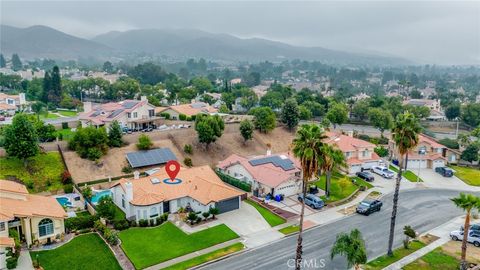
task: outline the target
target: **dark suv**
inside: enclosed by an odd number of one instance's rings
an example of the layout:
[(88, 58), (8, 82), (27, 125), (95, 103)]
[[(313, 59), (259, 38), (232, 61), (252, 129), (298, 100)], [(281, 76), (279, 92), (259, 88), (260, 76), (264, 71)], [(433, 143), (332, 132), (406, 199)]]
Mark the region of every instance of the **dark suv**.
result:
[(357, 171), (356, 176), (366, 181), (370, 182), (374, 181), (374, 177), (371, 173), (363, 171), (364, 172), (358, 172)]
[(435, 171), (445, 177), (452, 177), (453, 175), (453, 170), (447, 167), (437, 167), (436, 166)]
[(383, 204), (381, 201), (377, 200), (371, 200), (367, 199), (363, 201), (357, 206), (356, 211), (357, 213), (362, 214), (367, 216), (372, 213), (378, 211), (380, 211)]

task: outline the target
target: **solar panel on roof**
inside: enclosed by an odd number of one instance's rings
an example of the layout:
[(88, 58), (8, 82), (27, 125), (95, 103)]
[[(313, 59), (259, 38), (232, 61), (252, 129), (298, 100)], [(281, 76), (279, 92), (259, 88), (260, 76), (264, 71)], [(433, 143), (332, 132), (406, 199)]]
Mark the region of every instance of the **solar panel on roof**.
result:
[(196, 109), (205, 107), (207, 106), (203, 103), (195, 103), (191, 104), (192, 109), (193, 108), (198, 108)]
[(122, 111), (123, 113), (123, 109), (118, 109), (114, 111), (106, 118), (113, 118), (120, 114)]
[(171, 160), (177, 160), (176, 156), (173, 153), (169, 148), (160, 148), (158, 149), (149, 150), (143, 151), (131, 152), (126, 154), (127, 159), (132, 168), (144, 167), (154, 165), (163, 164)]
[(266, 157), (252, 160), (249, 160), (249, 163), (253, 166), (264, 165), (262, 164), (272, 163), (274, 166), (279, 167), (286, 171), (294, 169), (295, 167), (293, 163), (290, 159), (286, 158), (287, 159), (283, 159), (279, 156), (270, 156)]
[(101, 114), (101, 111), (95, 111), (94, 113), (89, 116), (91, 117), (95, 117)]
[(122, 106), (127, 109), (130, 109), (134, 107), (138, 102), (139, 101), (127, 101), (123, 103)]

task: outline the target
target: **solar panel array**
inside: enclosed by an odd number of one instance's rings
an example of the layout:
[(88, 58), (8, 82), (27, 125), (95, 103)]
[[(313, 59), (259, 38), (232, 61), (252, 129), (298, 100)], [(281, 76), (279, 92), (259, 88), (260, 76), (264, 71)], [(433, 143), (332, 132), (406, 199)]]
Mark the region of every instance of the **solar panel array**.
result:
[(127, 101), (123, 103), (122, 106), (127, 109), (130, 109), (134, 107), (138, 102), (139, 101)]
[(197, 109), (201, 108), (206, 107), (206, 104), (202, 103), (195, 103), (191, 104), (192, 109), (193, 108), (197, 108)]
[(131, 152), (126, 154), (127, 159), (132, 168), (136, 168), (167, 163), (170, 160), (177, 160), (176, 156), (173, 153), (169, 148), (161, 148), (157, 149), (143, 151)]
[(274, 166), (279, 167), (286, 171), (294, 169), (295, 167), (293, 163), (290, 159), (287, 158), (283, 159), (279, 156), (270, 156), (266, 157), (252, 160), (249, 160), (249, 163), (253, 166), (264, 165), (262, 164), (272, 163)]
[(107, 117), (109, 118), (113, 118), (117, 116), (119, 114), (125, 110), (122, 109), (118, 109), (114, 111)]

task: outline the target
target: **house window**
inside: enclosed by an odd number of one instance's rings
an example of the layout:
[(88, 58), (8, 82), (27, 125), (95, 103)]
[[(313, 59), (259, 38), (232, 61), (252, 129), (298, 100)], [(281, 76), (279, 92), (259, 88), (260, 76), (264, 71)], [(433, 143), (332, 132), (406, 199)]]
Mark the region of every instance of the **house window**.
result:
[(155, 114), (154, 110), (149, 110), (149, 117), (153, 117)]
[(5, 222), (0, 222), (0, 231), (4, 231), (5, 229)]
[(148, 210), (143, 210), (143, 219), (147, 219), (148, 218), (147, 211)]
[(50, 235), (54, 233), (53, 222), (51, 219), (46, 218), (46, 219), (41, 220), (38, 226), (39, 234), (40, 237), (47, 236), (45, 235)]
[(125, 208), (125, 196), (126, 195), (122, 194), (122, 207)]
[(127, 113), (127, 117), (130, 118), (131, 118), (131, 113)]
[(7, 103), (10, 105), (13, 105), (14, 104), (14, 100), (12, 99), (7, 99)]
[(158, 212), (157, 207), (151, 207), (150, 212), (150, 218), (154, 218), (154, 217), (158, 216)]
[(366, 157), (368, 153), (368, 150), (364, 150), (366, 151), (362, 151), (362, 157)]
[(137, 114), (138, 116), (137, 112), (134, 112), (133, 114), (133, 118), (137, 118)]

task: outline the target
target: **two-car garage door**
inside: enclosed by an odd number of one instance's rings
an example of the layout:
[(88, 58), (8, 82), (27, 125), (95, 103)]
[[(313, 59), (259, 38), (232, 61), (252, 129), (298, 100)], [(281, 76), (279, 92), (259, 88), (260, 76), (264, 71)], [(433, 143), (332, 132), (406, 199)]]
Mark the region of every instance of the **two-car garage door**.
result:
[(235, 197), (233, 198), (224, 200), (217, 203), (216, 206), (219, 210), (220, 213), (223, 213), (234, 210), (239, 209), (240, 197)]

